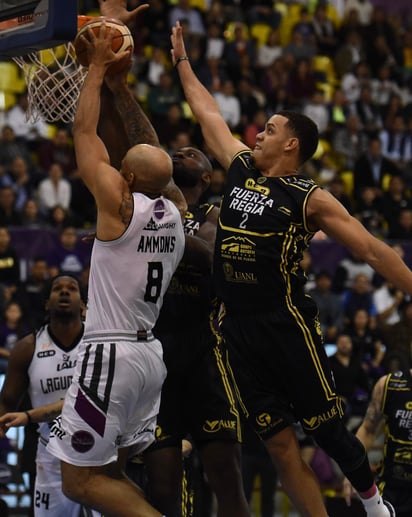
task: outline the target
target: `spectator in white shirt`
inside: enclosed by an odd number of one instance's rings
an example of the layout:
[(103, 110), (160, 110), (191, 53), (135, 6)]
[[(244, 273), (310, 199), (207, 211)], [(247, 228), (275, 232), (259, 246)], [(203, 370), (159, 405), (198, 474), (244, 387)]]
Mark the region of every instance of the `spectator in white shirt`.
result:
[(38, 199), (40, 210), (47, 215), (53, 207), (57, 205), (62, 206), (65, 210), (69, 209), (71, 198), (71, 183), (63, 177), (63, 171), (60, 165), (55, 163), (50, 166), (48, 173), (48, 177), (44, 179), (39, 183), (38, 192)]
[(241, 108), (239, 100), (234, 93), (234, 86), (232, 80), (225, 80), (222, 86), (220, 91), (215, 92), (213, 95), (218, 105), (221, 112), (223, 118), (233, 131), (239, 123), (241, 118)]
[(27, 116), (28, 102), (27, 93), (23, 93), (18, 97), (18, 101), (6, 114), (5, 123), (13, 129), (17, 138), (21, 138), (27, 141), (35, 141), (43, 138), (47, 138), (48, 132), (47, 124), (40, 120), (35, 122), (27, 121)]

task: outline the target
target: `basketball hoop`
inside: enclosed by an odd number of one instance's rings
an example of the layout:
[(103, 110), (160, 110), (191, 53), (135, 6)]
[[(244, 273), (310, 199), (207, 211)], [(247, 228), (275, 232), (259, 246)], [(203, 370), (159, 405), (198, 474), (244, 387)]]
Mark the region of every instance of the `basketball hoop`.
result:
[[(41, 119), (48, 123), (60, 122), (69, 123), (73, 122), (79, 95), (88, 70), (77, 62), (72, 42), (68, 42), (57, 47), (33, 52), (25, 55), (12, 58), (22, 71), (27, 86), (28, 106), (26, 113), (26, 120), (33, 122)], [(93, 17), (78, 15), (78, 30)]]

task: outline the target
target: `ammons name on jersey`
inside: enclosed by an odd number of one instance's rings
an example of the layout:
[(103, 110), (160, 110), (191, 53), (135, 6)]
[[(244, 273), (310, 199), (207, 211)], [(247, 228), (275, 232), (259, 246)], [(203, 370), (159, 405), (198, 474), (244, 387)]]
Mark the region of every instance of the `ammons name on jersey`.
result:
[(137, 248), (137, 252), (148, 253), (171, 253), (175, 250), (176, 236), (148, 236), (142, 235)]

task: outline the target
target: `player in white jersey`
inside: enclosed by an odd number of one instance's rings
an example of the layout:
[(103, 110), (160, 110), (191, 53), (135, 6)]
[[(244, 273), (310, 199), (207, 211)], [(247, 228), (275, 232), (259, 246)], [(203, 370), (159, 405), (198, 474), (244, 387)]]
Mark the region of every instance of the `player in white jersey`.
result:
[[(3, 432), (13, 425), (26, 425), (30, 420), (30, 411), (21, 413), (3, 413), (16, 409), (23, 396), (27, 391), (34, 407), (52, 403), (63, 399), (72, 379), (80, 342), (83, 334), (83, 326), (81, 314), (85, 305), (78, 280), (72, 276), (61, 275), (54, 278), (49, 284), (49, 293), (46, 297), (47, 322), (38, 331), (28, 335), (17, 342), (11, 353), (6, 377), (0, 396), (0, 425)], [(38, 429), (39, 435), (36, 462), (36, 474), (33, 505), (35, 517), (79, 517), (80, 505), (64, 496), (61, 487), (60, 462), (46, 450), (50, 429), (48, 423), (41, 423)]]
[[(117, 462), (118, 451), (132, 445), (143, 450), (153, 441), (161, 388), (166, 372), (162, 357), (162, 346), (151, 334), (169, 281), (183, 254), (184, 238), (181, 216), (175, 204), (160, 194), (172, 184), (172, 162), (167, 153), (158, 147), (145, 144), (133, 146), (122, 161), (120, 172), (110, 165), (107, 150), (97, 132), (100, 109), (100, 92), (107, 68), (111, 62), (131, 58), (127, 53), (116, 55), (111, 50), (111, 32), (106, 39), (104, 26), (97, 37), (89, 30), (88, 39), (83, 38), (91, 62), (79, 99), (73, 129), (76, 157), (80, 175), (94, 197), (97, 205), (96, 237), (92, 251), (85, 333), (72, 383), (65, 398), (61, 421), (61, 432), (51, 434), (48, 450), (61, 459), (63, 490), (68, 497), (108, 515), (119, 517), (155, 517), (161, 515), (145, 501), (140, 491), (124, 474)], [(180, 210), (184, 213), (186, 204), (180, 192)]]

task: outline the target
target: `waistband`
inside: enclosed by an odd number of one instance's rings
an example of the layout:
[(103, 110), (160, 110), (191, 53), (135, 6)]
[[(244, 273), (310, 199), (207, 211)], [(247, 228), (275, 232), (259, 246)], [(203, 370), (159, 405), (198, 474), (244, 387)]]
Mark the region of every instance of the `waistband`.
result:
[(94, 331), (86, 332), (83, 337), (83, 341), (88, 342), (103, 342), (116, 341), (114, 342), (123, 341), (150, 342), (156, 339), (151, 330), (122, 331), (118, 330), (109, 330), (107, 331)]

